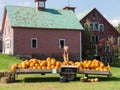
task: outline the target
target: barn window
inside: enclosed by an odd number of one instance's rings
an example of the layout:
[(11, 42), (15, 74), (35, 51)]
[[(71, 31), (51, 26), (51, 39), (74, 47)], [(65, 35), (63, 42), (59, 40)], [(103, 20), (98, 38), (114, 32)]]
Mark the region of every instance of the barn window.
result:
[(59, 39), (59, 48), (63, 48), (65, 45), (65, 39)]
[(31, 41), (31, 47), (33, 48), (37, 48), (37, 44), (38, 42), (37, 38), (32, 38)]

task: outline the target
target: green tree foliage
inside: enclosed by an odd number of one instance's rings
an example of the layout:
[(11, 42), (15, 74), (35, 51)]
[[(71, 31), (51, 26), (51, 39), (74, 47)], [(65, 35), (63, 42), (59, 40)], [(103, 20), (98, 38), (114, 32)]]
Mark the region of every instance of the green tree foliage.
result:
[[(115, 56), (116, 58), (115, 57), (116, 61), (115, 64), (119, 64), (120, 66), (120, 36), (119, 38), (119, 45), (117, 50), (115, 54)], [(115, 27), (118, 32), (120, 33), (120, 22), (117, 27)]]
[(82, 42), (83, 42), (83, 46), (84, 46), (82, 53), (83, 53), (83, 59), (93, 59), (94, 55), (94, 49), (92, 40), (93, 32), (91, 28), (91, 22), (88, 20), (86, 20), (86, 24), (85, 22), (84, 27), (85, 31), (83, 33), (83, 38), (84, 38)]
[(120, 22), (117, 27), (115, 27), (118, 32), (120, 33)]

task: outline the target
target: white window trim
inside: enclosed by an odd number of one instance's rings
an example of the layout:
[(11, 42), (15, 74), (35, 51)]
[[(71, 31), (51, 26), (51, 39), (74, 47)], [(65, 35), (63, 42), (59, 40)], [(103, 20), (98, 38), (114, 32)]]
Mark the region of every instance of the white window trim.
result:
[[(92, 27), (91, 27), (93, 31), (98, 31), (99, 27), (99, 23), (97, 22), (92, 22), (91, 25), (92, 23)], [(97, 23), (98, 25), (97, 30), (96, 28), (95, 24), (96, 25)]]
[[(96, 43), (97, 41), (96, 42), (96, 37), (98, 37), (98, 42), (99, 40), (99, 35), (93, 35), (92, 39), (93, 37), (92, 42)], [(93, 41), (93, 39), (94, 39), (94, 40)]]
[[(99, 31), (99, 24), (100, 23), (96, 22), (94, 24), (94, 29), (95, 31)], [(96, 28), (95, 24), (96, 25), (97, 23), (97, 30)]]
[[(104, 24), (99, 24), (99, 26), (98, 30), (102, 32), (104, 32)], [(102, 30), (100, 30), (100, 26), (102, 26)]]
[(94, 56), (97, 56), (98, 54), (98, 46), (97, 45), (93, 45), (95, 46), (95, 51)]
[(31, 38), (31, 48), (33, 48), (32, 45), (32, 41), (35, 40), (36, 40), (36, 48), (38, 48), (38, 39), (36, 38)]
[(61, 49), (60, 41), (63, 40), (64, 42), (64, 47), (65, 45), (65, 39), (59, 39), (59, 48)]

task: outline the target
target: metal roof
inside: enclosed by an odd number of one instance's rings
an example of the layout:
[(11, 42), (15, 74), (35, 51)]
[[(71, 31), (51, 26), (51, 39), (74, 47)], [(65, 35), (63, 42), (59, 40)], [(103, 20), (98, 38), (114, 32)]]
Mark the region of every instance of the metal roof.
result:
[(8, 18), (9, 16), (11, 26), (17, 27), (21, 27), (36, 28), (43, 28), (58, 29), (67, 29), (82, 30), (83, 28), (81, 24), (79, 22), (76, 16), (73, 11), (69, 10), (64, 10), (50, 9), (46, 9), (43, 11), (38, 10), (35, 8), (29, 7), (13, 6), (6, 6), (7, 14), (8, 12)]
[(77, 17), (79, 21), (80, 21), (94, 9), (90, 9), (88, 10), (87, 10), (78, 14)]

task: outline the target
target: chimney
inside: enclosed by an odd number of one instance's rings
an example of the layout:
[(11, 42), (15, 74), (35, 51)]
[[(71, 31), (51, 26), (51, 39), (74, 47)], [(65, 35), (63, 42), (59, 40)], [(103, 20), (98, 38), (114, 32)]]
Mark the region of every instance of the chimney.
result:
[(71, 11), (75, 12), (75, 7), (67, 6), (62, 9), (64, 10), (73, 10)]
[(37, 10), (44, 10), (46, 5), (46, 0), (33, 0), (35, 1)]

